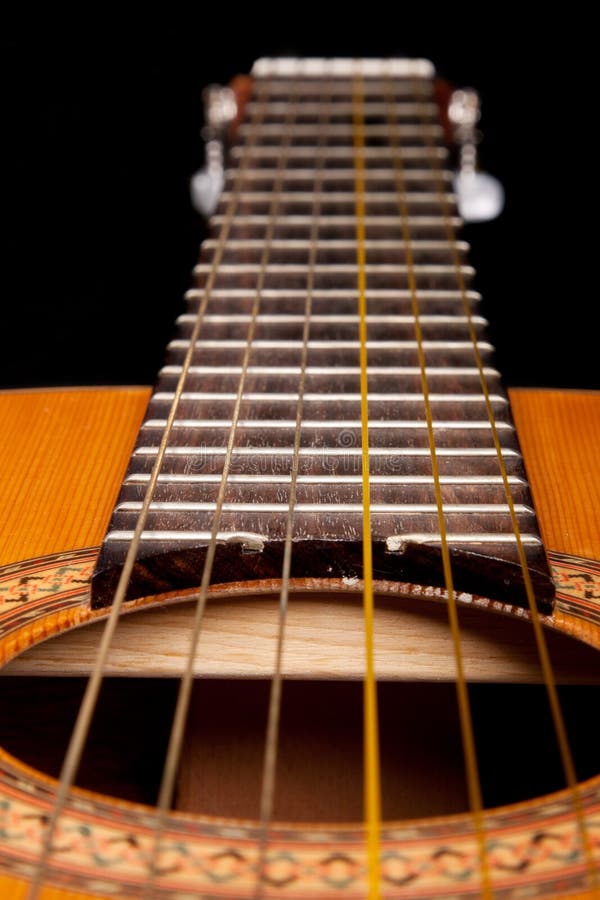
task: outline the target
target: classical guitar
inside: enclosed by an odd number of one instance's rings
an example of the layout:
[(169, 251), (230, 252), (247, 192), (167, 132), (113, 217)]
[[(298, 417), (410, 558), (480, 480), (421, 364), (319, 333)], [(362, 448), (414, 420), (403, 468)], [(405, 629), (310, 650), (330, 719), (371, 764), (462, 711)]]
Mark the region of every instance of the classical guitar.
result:
[[(3, 664), (0, 769), (0, 897), (51, 900), (99, 897), (312, 900), (360, 898), (600, 897), (600, 777), (576, 764), (562, 684), (597, 684), (600, 640), (600, 484), (596, 468), (600, 404), (594, 392), (512, 391), (510, 405), (492, 358), (458, 214), (432, 65), (420, 60), (263, 60), (231, 91), (217, 95), (207, 173), (216, 204), (186, 303), (154, 388), (11, 391), (1, 395), (0, 659)], [(496, 757), (491, 770), (482, 753), (513, 725), (524, 731), (543, 705), (550, 730), (531, 758)], [(95, 721), (103, 716), (114, 724), (112, 739), (131, 766), (116, 788), (106, 776), (108, 745), (89, 763), (87, 746), (100, 743)], [(76, 693), (81, 695), (60, 763), (49, 745)], [(522, 718), (504, 694), (477, 692), (495, 681), (526, 690)], [(44, 715), (50, 723), (34, 749), (12, 733), (21, 719), (27, 734)], [(536, 792), (536, 773), (551, 756), (560, 774), (555, 787)], [(136, 793), (128, 774), (148, 771), (157, 754), (161, 771)], [(504, 775), (509, 794), (493, 792)], [(106, 690), (118, 705), (106, 713)], [(509, 793), (521, 775), (524, 793)]]

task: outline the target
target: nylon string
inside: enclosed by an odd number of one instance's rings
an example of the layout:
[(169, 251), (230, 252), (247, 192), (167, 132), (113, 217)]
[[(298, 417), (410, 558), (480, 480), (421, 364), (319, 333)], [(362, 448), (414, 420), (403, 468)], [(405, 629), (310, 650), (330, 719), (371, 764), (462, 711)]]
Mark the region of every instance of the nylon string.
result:
[(363, 729), (364, 737), (364, 805), (367, 842), (368, 900), (377, 900), (381, 897), (380, 881), (381, 790), (377, 696), (377, 687), (374, 666), (374, 603), (369, 466), (369, 437), (367, 351), (367, 322), (365, 228), (365, 174), (364, 95), (362, 82), (358, 76), (354, 79), (353, 96), (353, 123), (357, 272), (360, 354), (361, 434), (361, 448), (363, 508), (363, 600), (365, 643), (365, 661)]
[[(294, 104), (288, 101), (288, 112), (284, 126), (284, 138), (278, 164), (259, 270), (237, 394), (232, 415), (232, 423), (229, 435), (221, 481), (219, 488), (210, 540), (204, 565), (191, 636), (186, 668), (181, 679), (156, 810), (155, 846), (150, 860), (158, 860), (166, 818), (172, 803), (194, 679), (194, 661), (202, 624), (216, 549), (221, 513), (226, 491), (246, 378), (257, 322), (266, 272), (280, 200), (282, 185), (290, 142), (289, 127), (293, 119)], [(146, 884), (146, 896), (150, 896), (157, 873), (152, 862)]]
[(407, 274), (414, 325), (421, 384), (424, 402), (431, 464), (441, 541), (441, 549), (444, 579), (448, 599), (447, 608), (456, 669), (456, 686), (460, 727), (470, 812), (473, 817), (479, 852), (482, 886), (482, 897), (488, 900), (492, 897), (483, 818), (483, 803), (475, 743), (473, 723), (467, 684), (464, 671), (464, 661), (456, 597), (453, 578), (436, 446), (432, 412), (426, 368), (426, 362), (420, 318), (420, 311), (409, 222), (409, 213), (406, 200), (406, 188), (400, 143), (396, 130), (397, 123), (393, 110), (393, 98), (389, 87), (387, 101), (391, 143), (394, 149), (394, 166), (407, 269)]
[[(202, 300), (200, 305), (165, 426), (139, 515), (114, 595), (110, 612), (105, 624), (92, 671), (88, 680), (59, 776), (55, 800), (49, 816), (42, 847), (27, 893), (27, 900), (37, 900), (52, 851), (52, 843), (58, 822), (67, 801), (69, 792), (75, 781), (102, 685), (107, 658), (118, 623), (150, 508), (188, 372), (193, 356), (195, 342), (198, 338), (214, 282), (222, 257), (239, 197), (242, 180), (248, 164), (246, 158), (240, 167), (222, 225)], [(256, 127), (264, 113), (264, 104), (259, 104), (253, 116), (249, 144), (254, 144)]]
[[(472, 316), (451, 214), (445, 194), (441, 165), (437, 155), (432, 154), (432, 164), (437, 177), (437, 187), (457, 281), (468, 329), (492, 435), (518, 553), (536, 646), (566, 784), (571, 792), (576, 820), (594, 895), (600, 898), (600, 877), (598, 867), (594, 859), (592, 846), (585, 819), (585, 815), (572, 752), (559, 698), (547, 644), (536, 599), (505, 464), (503, 459), (501, 442), (496, 423)], [(416, 95), (420, 105), (423, 99), (419, 84), (416, 83)], [(429, 135), (425, 133), (426, 144), (433, 150), (433, 144)], [(424, 122), (424, 116), (421, 108), (420, 118)]]
[[(282, 571), (282, 583), (279, 601), (279, 617), (274, 672), (271, 682), (264, 756), (260, 808), (260, 843), (255, 900), (262, 898), (268, 843), (268, 827), (273, 817), (282, 687), (282, 661), (289, 595), (294, 517), (296, 500), (300, 445), (309, 339), (314, 285), (314, 269), (316, 261), (324, 161), (323, 152), (317, 152), (317, 157), (314, 192), (314, 199), (310, 238), (301, 358), (294, 442), (290, 481), (290, 493)], [(322, 113), (319, 125), (317, 146), (319, 151), (325, 146), (327, 114)]]

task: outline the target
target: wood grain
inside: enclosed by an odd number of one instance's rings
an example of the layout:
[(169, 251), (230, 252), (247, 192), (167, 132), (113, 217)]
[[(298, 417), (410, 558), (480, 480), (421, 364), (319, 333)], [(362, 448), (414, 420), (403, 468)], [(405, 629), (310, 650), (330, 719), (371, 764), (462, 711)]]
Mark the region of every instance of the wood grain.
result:
[[(364, 615), (360, 595), (316, 593), (290, 596), (281, 674), (288, 679), (362, 679), (364, 675)], [(271, 678), (274, 670), (278, 622), (278, 595), (232, 597), (211, 595), (203, 620), (202, 633), (193, 668), (196, 677)], [(375, 613), (375, 666), (378, 679), (427, 682), (438, 681), (453, 682), (457, 672), (444, 604), (394, 595), (378, 598)], [(116, 632), (105, 670), (106, 676), (180, 677), (186, 665), (195, 606), (188, 603), (138, 612), (123, 618)], [(531, 629), (526, 621), (471, 607), (460, 607), (460, 624), (466, 676), (471, 682), (540, 683), (541, 674)], [(5, 675), (82, 676), (90, 672), (104, 625), (100, 621), (31, 648), (6, 666)], [(555, 677), (558, 683), (600, 684), (597, 651), (554, 632), (548, 635)]]
[[(0, 538), (1, 557), (8, 562), (48, 552), (100, 543), (148, 395), (147, 389), (15, 392), (0, 394), (2, 465), (0, 498), (7, 522)], [(536, 496), (541, 530), (550, 548), (598, 557), (600, 492), (598, 467), (593, 464), (600, 403), (599, 395), (545, 391), (514, 392), (516, 417), (524, 435), (522, 441)], [(306, 597), (292, 601), (283, 671), (289, 677), (362, 677), (362, 628), (360, 604), (349, 595), (338, 596), (321, 605)], [(233, 601), (215, 596), (209, 604), (197, 674), (234, 677), (265, 677), (271, 674), (276, 615), (274, 601), (247, 597)], [(448, 651), (444, 609), (438, 605), (403, 599), (383, 601), (377, 610), (378, 673), (383, 679), (453, 679), (453, 660)], [(187, 607), (172, 607), (128, 616), (117, 632), (109, 673), (177, 675), (187, 650)], [(475, 680), (537, 681), (539, 677), (526, 628), (501, 617), (466, 610), (463, 615), (468, 675)], [(11, 664), (6, 673), (81, 674), (94, 655), (100, 623), (37, 646)], [(557, 676), (562, 682), (597, 681), (597, 665), (592, 657), (582, 668), (580, 655), (587, 649), (566, 641), (556, 647)], [(568, 524), (579, 502), (588, 521), (559, 528), (563, 508)], [(566, 432), (562, 441), (554, 434), (536, 443), (533, 428), (547, 431), (554, 420), (554, 429)], [(569, 463), (571, 453), (578, 462), (582, 486)], [(585, 621), (570, 620), (582, 628), (568, 628), (579, 636)], [(249, 628), (255, 629), (253, 642), (244, 640)], [(342, 635), (350, 654), (340, 654)], [(521, 647), (518, 657), (512, 648)]]
[(59, 551), (97, 545), (102, 539), (149, 396), (148, 388), (135, 388), (105, 388), (17, 391), (0, 393), (0, 507), (4, 523), (0, 533), (0, 565)]
[[(28, 882), (18, 878), (4, 876), (0, 874), (0, 896), (5, 900), (26, 900), (29, 887)], [(46, 886), (40, 890), (38, 900), (98, 900), (98, 895), (80, 891), (75, 891), (57, 887), (52, 887)]]
[(518, 389), (509, 392), (513, 414), (522, 448), (544, 544), (548, 549), (596, 560), (600, 559), (600, 392)]

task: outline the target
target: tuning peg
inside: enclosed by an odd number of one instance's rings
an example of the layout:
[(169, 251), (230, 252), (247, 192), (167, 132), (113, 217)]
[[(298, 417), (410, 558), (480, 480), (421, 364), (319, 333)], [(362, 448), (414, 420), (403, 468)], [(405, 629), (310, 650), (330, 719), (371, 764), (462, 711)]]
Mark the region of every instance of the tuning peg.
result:
[(205, 164), (192, 178), (190, 187), (192, 204), (201, 215), (208, 217), (214, 212), (224, 186), (224, 139), (228, 127), (235, 120), (237, 113), (236, 95), (231, 88), (211, 84), (203, 93), (205, 120), (205, 126), (202, 132), (205, 149)]
[(454, 139), (459, 148), (458, 168), (454, 177), (454, 186), (460, 214), (465, 222), (479, 222), (492, 220), (501, 214), (504, 204), (504, 191), (500, 182), (494, 177), (477, 169), (477, 146), (481, 140), (482, 134), (476, 127), (481, 115), (479, 96), (475, 90), (468, 88), (454, 91), (451, 96), (448, 107), (448, 117), (454, 128)]

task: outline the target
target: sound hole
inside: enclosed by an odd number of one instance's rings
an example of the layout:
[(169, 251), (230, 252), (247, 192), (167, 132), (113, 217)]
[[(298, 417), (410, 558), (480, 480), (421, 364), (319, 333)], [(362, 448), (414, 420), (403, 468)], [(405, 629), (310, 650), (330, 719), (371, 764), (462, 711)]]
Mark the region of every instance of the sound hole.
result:
[[(285, 682), (275, 811), (276, 819), (298, 821), (354, 821), (362, 817), (362, 688), (358, 682)], [(447, 683), (383, 683), (379, 687), (384, 818), (389, 819), (460, 812), (467, 809), (454, 686)], [(178, 787), (177, 805), (182, 809), (218, 815), (256, 818), (258, 813), (264, 734), (269, 687), (268, 681), (205, 679), (196, 683)], [(174, 680), (108, 678), (105, 685), (77, 783), (82, 787), (150, 804), (155, 803), (176, 687)], [(480, 684), (471, 686), (470, 691), (485, 806), (494, 806), (546, 794), (564, 786), (543, 685)], [(0, 694), (0, 743), (20, 760), (56, 776), (85, 682), (78, 678), (35, 679), (26, 677), (4, 677)], [(599, 686), (563, 686), (559, 688), (580, 780), (597, 774), (600, 742), (590, 709), (598, 709)]]
[[(274, 815), (279, 821), (360, 821), (363, 796), (362, 680), (364, 653), (363, 616), (361, 596), (346, 594), (292, 595), (287, 616), (281, 722)], [(445, 605), (387, 594), (377, 599), (375, 641), (379, 704), (383, 815), (387, 819), (456, 813), (468, 809), (454, 678), (455, 668)], [(276, 596), (232, 598), (213, 596), (208, 604), (196, 660), (199, 666), (181, 758), (176, 804), (182, 810), (228, 817), (257, 818), (259, 809), (266, 724), (278, 618)], [(519, 618), (496, 615), (473, 606), (460, 606), (460, 623), (484, 802), (489, 807), (535, 797), (565, 787), (544, 686), (534, 681), (540, 677), (531, 626)], [(106, 677), (77, 780), (81, 787), (153, 805), (156, 801), (178, 685), (187, 652), (193, 604), (184, 603), (123, 617), (108, 666), (110, 672), (135, 672), (146, 677)], [(82, 673), (93, 662), (102, 622), (42, 644), (11, 666), (28, 663), (27, 672), (50, 671), (59, 677), (16, 676), (9, 668), (0, 689), (0, 744), (20, 760), (57, 776), (86, 683), (84, 677), (61, 677), (64, 672)], [(590, 675), (598, 671), (598, 654), (579, 642), (548, 631), (548, 643), (580, 780), (596, 774), (600, 740), (588, 711), (597, 708), (600, 686)], [(321, 674), (317, 680), (306, 680), (305, 672)]]

